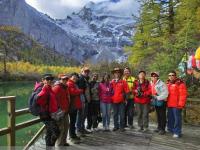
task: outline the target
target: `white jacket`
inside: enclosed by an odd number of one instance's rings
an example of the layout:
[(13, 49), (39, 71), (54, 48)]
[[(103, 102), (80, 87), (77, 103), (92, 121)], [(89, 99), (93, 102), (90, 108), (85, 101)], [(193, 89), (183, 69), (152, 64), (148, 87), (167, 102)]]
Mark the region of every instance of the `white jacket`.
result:
[[(159, 79), (156, 83), (155, 85), (155, 89), (157, 94), (157, 96), (154, 96), (158, 99), (156, 100), (162, 100), (166, 101), (168, 96), (168, 92), (169, 94), (167, 86), (164, 82)], [(152, 81), (151, 84), (152, 86)]]

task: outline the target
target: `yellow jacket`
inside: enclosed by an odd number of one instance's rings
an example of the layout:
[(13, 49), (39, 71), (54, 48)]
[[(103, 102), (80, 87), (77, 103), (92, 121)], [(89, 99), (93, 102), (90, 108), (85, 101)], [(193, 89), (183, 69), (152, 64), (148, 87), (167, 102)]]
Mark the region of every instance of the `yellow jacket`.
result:
[(135, 77), (131, 76), (127, 78), (123, 77), (123, 81), (124, 80), (127, 82), (129, 89), (131, 93), (129, 97), (129, 99), (132, 99), (133, 97), (132, 91), (134, 86), (134, 81), (137, 79)]

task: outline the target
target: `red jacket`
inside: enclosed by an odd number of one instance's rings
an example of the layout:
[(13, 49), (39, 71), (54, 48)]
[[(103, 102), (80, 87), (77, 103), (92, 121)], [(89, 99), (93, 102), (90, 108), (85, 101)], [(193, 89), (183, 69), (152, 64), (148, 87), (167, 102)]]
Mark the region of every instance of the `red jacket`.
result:
[(182, 80), (178, 79), (177, 78), (174, 82), (170, 82), (168, 79), (167, 84), (169, 93), (168, 97), (167, 102), (168, 107), (183, 108), (185, 105), (187, 97), (187, 89), (185, 84)]
[[(148, 80), (145, 80), (145, 82), (141, 84), (140, 85), (138, 79), (136, 82), (135, 80), (135, 85), (133, 89), (133, 91), (134, 99), (135, 103), (146, 104), (150, 103), (151, 99), (150, 97), (151, 95), (151, 86)], [(142, 95), (141, 97), (137, 96), (137, 91), (140, 87)]]
[(63, 110), (61, 111), (68, 112), (69, 108), (69, 94), (67, 86), (62, 84), (63, 83), (57, 83), (53, 88), (54, 93), (55, 93), (58, 105), (58, 107), (59, 107)]
[(82, 107), (81, 99), (80, 98), (80, 94), (84, 93), (83, 92), (83, 90), (78, 88), (78, 87), (75, 83), (75, 82), (69, 79), (67, 83), (67, 84), (69, 91), (71, 102), (70, 106), (71, 104), (71, 106), (76, 108), (77, 109), (81, 109)]
[[(49, 110), (50, 113), (53, 113), (57, 111), (58, 109), (57, 102), (55, 94), (52, 90), (52, 87), (48, 85), (44, 85), (44, 87), (43, 87), (41, 92), (38, 94), (38, 98), (37, 102), (41, 107), (44, 112)], [(49, 106), (48, 103), (48, 99), (49, 101)]]
[(114, 91), (112, 98), (112, 102), (115, 103), (120, 103), (125, 101), (125, 94), (126, 94), (130, 92), (127, 82), (125, 80), (121, 80), (121, 79), (117, 81), (116, 80), (112, 80), (111, 84), (113, 89), (113, 93)]

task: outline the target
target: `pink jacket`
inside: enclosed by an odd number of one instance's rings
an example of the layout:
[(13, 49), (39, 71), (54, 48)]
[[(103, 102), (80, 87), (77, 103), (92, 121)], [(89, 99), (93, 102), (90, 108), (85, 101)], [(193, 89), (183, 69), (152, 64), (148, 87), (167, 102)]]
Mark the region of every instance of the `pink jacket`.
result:
[(99, 86), (99, 97), (101, 102), (108, 103), (112, 103), (113, 88), (112, 87), (111, 83), (100, 83)]

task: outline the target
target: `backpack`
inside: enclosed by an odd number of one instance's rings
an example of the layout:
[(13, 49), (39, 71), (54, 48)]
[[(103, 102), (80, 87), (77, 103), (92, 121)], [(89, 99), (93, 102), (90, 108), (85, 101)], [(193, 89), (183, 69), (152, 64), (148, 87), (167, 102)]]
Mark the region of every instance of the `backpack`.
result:
[(37, 116), (39, 116), (41, 111), (41, 107), (37, 104), (38, 94), (41, 92), (43, 85), (41, 85), (36, 89), (34, 90), (29, 98), (28, 102), (29, 110), (30, 111), (32, 115)]

